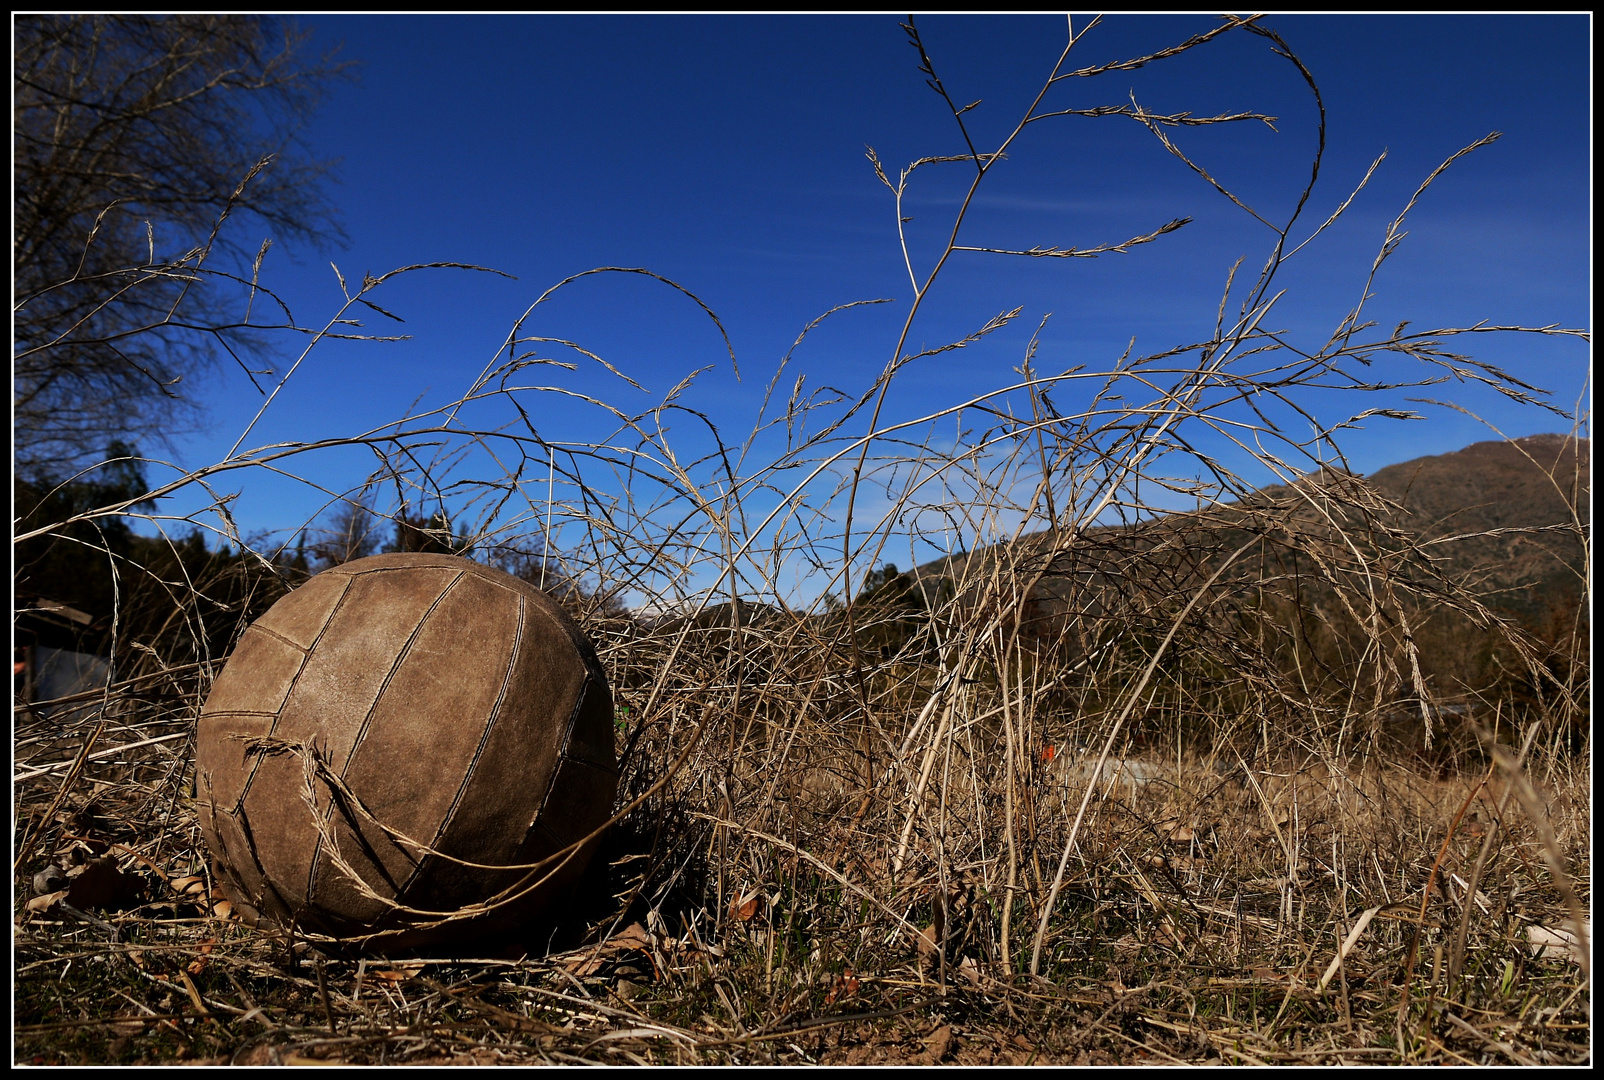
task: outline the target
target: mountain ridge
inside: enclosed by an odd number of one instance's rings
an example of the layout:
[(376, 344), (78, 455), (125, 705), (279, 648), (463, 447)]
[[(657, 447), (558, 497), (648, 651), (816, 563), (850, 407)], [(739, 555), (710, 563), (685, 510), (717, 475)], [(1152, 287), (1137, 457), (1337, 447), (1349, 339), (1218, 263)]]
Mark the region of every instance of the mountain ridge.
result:
[[(1487, 606), (1533, 627), (1553, 610), (1579, 604), (1588, 563), (1583, 537), (1590, 531), (1590, 440), (1555, 432), (1506, 440), (1487, 440), (1442, 454), (1422, 456), (1382, 467), (1366, 476), (1327, 466), (1286, 484), (1268, 485), (1243, 499), (1196, 511), (1179, 512), (1128, 525), (1097, 526), (1078, 535), (1100, 545), (1118, 536), (1145, 545), (1182, 529), (1201, 528), (1221, 531), (1219, 548), (1228, 548), (1223, 532), (1234, 532), (1256, 512), (1279, 505), (1295, 516), (1300, 501), (1329, 499), (1342, 506), (1364, 508), (1360, 530), (1385, 531), (1419, 547), (1436, 571), (1467, 584)], [(964, 590), (961, 582), (1010, 552), (1017, 567), (1026, 567), (1037, 554), (1048, 558), (1027, 573), (1041, 572), (1035, 598), (1052, 604), (1063, 541), (1048, 529), (1005, 542), (920, 564), (903, 576), (929, 603)], [(894, 572), (877, 571), (877, 582), (891, 581)], [(1323, 527), (1309, 517), (1302, 527)]]

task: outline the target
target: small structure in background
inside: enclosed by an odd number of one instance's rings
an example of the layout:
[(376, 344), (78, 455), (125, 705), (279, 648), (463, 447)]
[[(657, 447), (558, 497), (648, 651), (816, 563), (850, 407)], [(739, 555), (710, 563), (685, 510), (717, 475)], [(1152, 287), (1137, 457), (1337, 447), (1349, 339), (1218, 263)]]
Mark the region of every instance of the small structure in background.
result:
[(109, 659), (83, 650), (83, 638), (98, 629), (92, 616), (62, 602), (20, 593), (14, 619), (14, 697), (17, 704), (29, 706), (39, 716), (70, 722), (91, 716), (102, 706), (98, 700), (83, 700), (81, 696), (106, 687), (114, 677)]
[(1099, 785), (1106, 794), (1118, 797), (1133, 797), (1155, 781), (1163, 779), (1168, 771), (1163, 766), (1148, 760), (1111, 756), (1099, 766), (1099, 751), (1078, 743), (1048, 744), (1041, 751), (1042, 774), (1049, 787), (1066, 796), (1083, 792), (1090, 782)]
[(1053, 762), (1056, 781), (1067, 789), (1083, 790), (1088, 782), (1096, 782), (1111, 794), (1135, 795), (1164, 774), (1162, 767), (1151, 762), (1132, 758), (1109, 757), (1098, 769), (1098, 754), (1092, 752), (1080, 757), (1058, 756)]

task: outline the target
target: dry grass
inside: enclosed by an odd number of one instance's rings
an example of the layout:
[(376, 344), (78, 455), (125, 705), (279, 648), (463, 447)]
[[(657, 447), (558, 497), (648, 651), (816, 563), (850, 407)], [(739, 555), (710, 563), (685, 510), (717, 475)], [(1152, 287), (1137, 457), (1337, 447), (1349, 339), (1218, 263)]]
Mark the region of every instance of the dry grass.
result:
[[(180, 579), (138, 595), (173, 608), (147, 640), (125, 642), (117, 683), (78, 714), (19, 706), (15, 731), (15, 1059), (19, 1062), (833, 1062), (1575, 1063), (1589, 1058), (1588, 970), (1555, 947), (1535, 954), (1532, 934), (1568, 930), (1591, 903), (1587, 636), (1565, 669), (1427, 557), (1362, 480), (1318, 468), (1342, 459), (1333, 437), (1352, 417), (1313, 423), (1300, 406), (1307, 387), (1347, 384), (1361, 416), (1380, 387), (1357, 362), (1392, 352), (1540, 406), (1540, 393), (1441, 345), (1462, 330), (1374, 335), (1357, 308), (1322, 346), (1294, 352), (1266, 325), (1293, 216), (1253, 285), (1229, 287), (1212, 340), (1096, 370), (1040, 375), (1033, 341), (1013, 386), (913, 422), (881, 423), (884, 395), (905, 366), (917, 301), (881, 377), (856, 401), (813, 395), (781, 365), (750, 435), (732, 443), (691, 412), (684, 383), (644, 413), (592, 403), (614, 430), (586, 446), (543, 439), (537, 402), (569, 392), (525, 384), (562, 344), (532, 333), (539, 301), (458, 403), (372, 434), (242, 452), (157, 489), (174, 494), (240, 469), (273, 468), (329, 490), (315, 464), (332, 448), (369, 447), (375, 472), (334, 502), (441, 507), (474, 550), (558, 586), (597, 644), (618, 701), (623, 777), (617, 822), (572, 917), (466, 958), (365, 958), (218, 911), (189, 793), (193, 722), (221, 661), (191, 629), (217, 617), (206, 584)], [(1498, 633), (1527, 695), (1439, 683), (1409, 629), (1425, 610)], [(187, 519), (258, 555), (227, 613), (239, 625), (288, 584), (283, 542), (239, 537), (223, 501)], [(97, 908), (27, 903), (46, 861), (103, 879)], [(866, 576), (916, 533), (954, 553), (914, 577)], [(1475, 703), (1459, 731), (1442, 729), (1447, 696)], [(979, 153), (939, 165), (985, 176), (992, 156)], [(1171, 145), (1164, 118), (1128, 111)], [(941, 264), (921, 276), (908, 262), (921, 301)], [(132, 503), (103, 507), (80, 520), (129, 513)], [(1217, 30), (1270, 35), (1249, 19)], [(1167, 517), (1178, 491), (1198, 510)], [(1425, 725), (1399, 741), (1400, 714)]]

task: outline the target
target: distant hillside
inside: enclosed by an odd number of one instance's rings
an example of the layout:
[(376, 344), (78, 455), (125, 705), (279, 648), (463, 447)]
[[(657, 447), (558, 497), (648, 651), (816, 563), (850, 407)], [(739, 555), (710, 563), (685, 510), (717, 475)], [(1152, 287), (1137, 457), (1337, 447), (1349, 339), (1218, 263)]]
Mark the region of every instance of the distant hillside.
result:
[[(1454, 577), (1473, 582), (1484, 603), (1534, 624), (1552, 609), (1580, 602), (1585, 549), (1575, 526), (1590, 527), (1590, 442), (1554, 433), (1514, 440), (1480, 442), (1453, 453), (1421, 458), (1380, 469), (1368, 479), (1379, 492), (1404, 508), (1392, 521), (1425, 541), (1445, 541), (1425, 548), (1435, 557), (1447, 560)], [(1497, 530), (1528, 530), (1487, 535)]]
[(1586, 524), (1590, 478), (1590, 443), (1564, 435), (1542, 434), (1513, 440), (1480, 442), (1453, 453), (1424, 457), (1382, 468), (1370, 477), (1370, 482), (1406, 508), (1429, 532), (1459, 533), (1509, 527), (1526, 527), (1570, 521), (1572, 505), (1578, 508)]
[(1543, 663), (1561, 677), (1584, 644), (1588, 631), (1583, 532), (1589, 528), (1590, 444), (1564, 435), (1539, 435), (1508, 442), (1482, 442), (1456, 452), (1389, 465), (1368, 478), (1329, 468), (1229, 503), (1123, 526), (1031, 534), (1009, 543), (927, 563), (903, 574), (879, 572), (864, 599), (907, 621), (916, 609), (947, 610), (949, 619), (987, 611), (1045, 645), (1091, 659), (1109, 642), (1157, 641), (1232, 551), (1241, 554), (1218, 578), (1209, 601), (1192, 612), (1180, 662), (1238, 641), (1257, 641), (1301, 681), (1316, 677), (1330, 687), (1349, 688), (1351, 675), (1378, 662), (1374, 644), (1381, 641), (1393, 694), (1423, 678), (1437, 693), (1462, 694), (1522, 680), (1528, 664), (1514, 655), (1493, 619), (1514, 621)]
[[(1543, 434), (1506, 441), (1484, 441), (1450, 453), (1419, 458), (1381, 468), (1367, 478), (1334, 470), (1300, 479), (1299, 485), (1336, 492), (1347, 478), (1358, 479), (1390, 506), (1376, 514), (1376, 522), (1417, 543), (1439, 574), (1467, 588), (1483, 603), (1536, 629), (1557, 608), (1573, 610), (1581, 598), (1585, 560), (1583, 540), (1577, 529), (1590, 526), (1590, 442), (1559, 434)], [(1244, 502), (1257, 505), (1286, 499), (1292, 488), (1274, 485)]]

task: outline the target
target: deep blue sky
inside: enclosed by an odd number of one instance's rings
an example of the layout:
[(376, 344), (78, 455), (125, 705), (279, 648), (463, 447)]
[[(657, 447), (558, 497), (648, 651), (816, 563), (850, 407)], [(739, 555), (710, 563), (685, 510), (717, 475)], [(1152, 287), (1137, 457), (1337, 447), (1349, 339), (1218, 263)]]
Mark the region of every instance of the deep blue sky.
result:
[[(263, 273), (305, 323), (322, 323), (340, 302), (330, 258), (351, 278), (436, 259), (481, 264), (517, 278), (432, 270), (393, 282), (374, 298), (407, 320), (408, 343), (321, 346), (303, 365), (246, 445), (351, 434), (458, 396), (496, 351), (513, 321), (548, 285), (594, 266), (646, 267), (691, 288), (725, 322), (745, 381), (736, 382), (717, 333), (693, 304), (645, 278), (593, 278), (569, 287), (541, 311), (533, 332), (581, 341), (659, 395), (696, 367), (716, 363), (686, 397), (739, 438), (777, 361), (806, 322), (838, 303), (886, 296), (896, 303), (842, 313), (816, 331), (792, 362), (811, 381), (861, 393), (888, 360), (912, 295), (896, 240), (894, 205), (863, 154), (867, 143), (892, 170), (919, 156), (960, 152), (957, 125), (924, 80), (896, 17), (339, 17), (305, 18), (320, 46), (340, 42), (361, 79), (336, 88), (308, 132), (314, 154), (343, 158), (331, 196), (343, 213), (350, 246), (324, 252), (273, 249)], [(1389, 157), (1345, 217), (1288, 265), (1280, 284), (1291, 291), (1270, 321), (1317, 348), (1356, 300), (1385, 228), (1424, 177), (1453, 152), (1495, 129), (1505, 136), (1441, 176), (1408, 219), (1409, 236), (1379, 277), (1368, 314), (1388, 327), (1405, 318), (1419, 328), (1489, 323), (1590, 326), (1590, 20), (1586, 17), (1270, 17), (1320, 83), (1329, 116), (1324, 173), (1294, 238), (1300, 240), (1342, 200), (1383, 149)], [(1227, 269), (1241, 255), (1256, 270), (1271, 238), (1127, 118), (1061, 118), (1031, 125), (983, 188), (962, 240), (971, 244), (1087, 246), (1125, 239), (1186, 215), (1193, 224), (1129, 254), (1064, 260), (958, 255), (932, 292), (911, 343), (934, 345), (969, 332), (1000, 311), (1023, 305), (1020, 321), (975, 348), (927, 360), (891, 392), (888, 417), (914, 417), (1007, 383), (1040, 316), (1052, 312), (1036, 363), (1041, 370), (1110, 365), (1134, 336), (1138, 355), (1209, 336)], [(1063, 108), (1140, 102), (1151, 110), (1275, 114), (1277, 132), (1258, 125), (1173, 130), (1178, 144), (1268, 218), (1285, 218), (1307, 176), (1317, 114), (1300, 76), (1261, 39), (1238, 31), (1170, 61), (1058, 86), (1046, 102)], [(1013, 127), (1063, 46), (1063, 17), (923, 17), (923, 38), (954, 99), (984, 102), (967, 115), (983, 149)], [(1494, 436), (1461, 414), (1429, 408), (1427, 422), (1371, 421), (1343, 443), (1360, 471)], [(1587, 347), (1572, 340), (1483, 336), (1459, 343), (1573, 405), (1585, 386)], [(1213, 16), (1111, 17), (1082, 41), (1070, 68), (1143, 54), (1215, 25)], [(949, 226), (969, 166), (946, 165), (919, 173), (907, 208), (916, 265), (927, 265)], [(189, 467), (218, 459), (259, 402), (238, 372), (224, 372), (208, 387), (209, 429), (179, 446)], [(234, 510), (244, 530), (296, 526), (322, 504), (316, 491), (236, 475)], [(1435, 389), (1518, 435), (1565, 428), (1561, 419), (1452, 384)], [(590, 366), (572, 375), (547, 367), (543, 377), (636, 410), (652, 400)], [(607, 433), (598, 416), (567, 406), (541, 419), (544, 434), (567, 439)], [(305, 469), (332, 490), (358, 483), (369, 466), (357, 455), (334, 455)], [(1384, 378), (1418, 375), (1408, 361), (1388, 360)], [(1346, 404), (1313, 401), (1331, 420)]]

